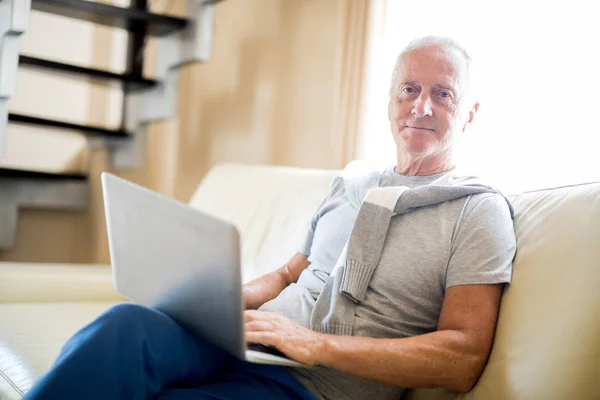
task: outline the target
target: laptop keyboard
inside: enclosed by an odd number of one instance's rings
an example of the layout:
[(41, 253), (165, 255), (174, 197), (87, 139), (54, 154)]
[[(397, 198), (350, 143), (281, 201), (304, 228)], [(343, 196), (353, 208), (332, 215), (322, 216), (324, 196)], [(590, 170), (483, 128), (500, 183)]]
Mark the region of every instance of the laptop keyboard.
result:
[(274, 347), (261, 344), (251, 343), (247, 343), (247, 346), (248, 350), (251, 350), (263, 353), (265, 353), (284, 358), (289, 359), (286, 355)]

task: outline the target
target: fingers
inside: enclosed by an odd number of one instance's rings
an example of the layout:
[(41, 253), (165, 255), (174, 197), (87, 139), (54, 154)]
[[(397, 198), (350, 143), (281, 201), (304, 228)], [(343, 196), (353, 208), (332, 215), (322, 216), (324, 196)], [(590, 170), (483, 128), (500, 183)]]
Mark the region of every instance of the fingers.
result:
[(258, 311), (252, 310), (248, 310), (244, 311), (244, 321), (246, 322), (258, 319), (263, 319), (264, 315), (262, 314), (268, 314), (265, 312)]
[(263, 344), (277, 347), (277, 340), (278, 338), (276, 334), (272, 332), (266, 332), (262, 331), (258, 332), (252, 332), (248, 331), (246, 334), (246, 340), (251, 343), (259, 343)]
[(245, 322), (251, 321), (254, 320), (275, 320), (280, 318), (281, 316), (280, 314), (273, 312), (268, 312), (252, 310), (247, 310), (245, 311), (244, 312), (244, 318)]
[(245, 321), (244, 325), (245, 329), (246, 340), (253, 343), (260, 343), (268, 345), (276, 346), (281, 332), (280, 325), (279, 314), (270, 312), (250, 311), (246, 311), (244, 314)]
[(245, 323), (245, 328), (247, 332), (254, 331), (273, 331), (276, 327), (276, 326), (273, 322), (269, 321), (263, 321), (256, 320), (252, 321), (249, 321)]

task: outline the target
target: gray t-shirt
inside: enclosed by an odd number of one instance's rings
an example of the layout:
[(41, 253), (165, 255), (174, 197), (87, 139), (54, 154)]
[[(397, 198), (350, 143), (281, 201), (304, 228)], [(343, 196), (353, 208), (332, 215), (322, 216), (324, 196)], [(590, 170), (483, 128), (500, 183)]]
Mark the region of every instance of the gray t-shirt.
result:
[[(512, 264), (516, 246), (513, 226), (508, 206), (502, 195), (487, 193), (474, 195), (423, 208), (392, 218), (380, 260), (371, 280), (365, 300), (356, 306), (354, 335), (381, 338), (402, 338), (428, 333), (436, 330), (446, 288), (456, 285), (510, 283)], [(331, 192), (317, 211), (299, 251), (309, 256), (310, 265), (301, 275), (297, 283), (289, 286), (276, 298), (264, 304), (259, 310), (279, 312), (306, 327), (310, 326), (307, 318), (324, 286), (350, 235), (358, 210), (350, 204), (344, 192), (343, 181), (338, 179), (332, 187)], [(292, 373), (319, 398), (328, 400), (399, 399), (405, 389), (364, 380), (330, 369), (323, 368), (305, 369), (293, 368)], [(381, 177), (380, 186), (405, 186), (412, 188), (431, 183), (443, 175), (415, 176), (398, 175), (389, 167)]]

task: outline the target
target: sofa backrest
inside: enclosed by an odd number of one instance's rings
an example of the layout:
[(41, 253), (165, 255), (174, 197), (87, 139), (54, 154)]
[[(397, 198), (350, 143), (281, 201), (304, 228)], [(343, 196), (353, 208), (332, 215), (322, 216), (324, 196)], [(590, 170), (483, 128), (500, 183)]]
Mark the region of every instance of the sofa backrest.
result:
[[(600, 182), (526, 193), (510, 197), (515, 209), (515, 230), (517, 238), (517, 254), (514, 261), (512, 282), (503, 297), (493, 350), (483, 375), (474, 389), (466, 394), (457, 394), (438, 389), (423, 389), (408, 391), (404, 398), (415, 400), (433, 399), (522, 400), (547, 399), (600, 399), (600, 262)], [(329, 184), (336, 171), (327, 171), (228, 164), (215, 167), (207, 176), (192, 199), (193, 205), (235, 223), (241, 231), (243, 238), (243, 259), (246, 264), (245, 277), (253, 277), (277, 267), (293, 254), (312, 215), (328, 191)]]
[(289, 260), (296, 252), (314, 213), (328, 192), (332, 178), (339, 171), (236, 164), (220, 164), (210, 170), (192, 197), (190, 205), (233, 223), (240, 232), (242, 239), (243, 280), (247, 281), (279, 267)]

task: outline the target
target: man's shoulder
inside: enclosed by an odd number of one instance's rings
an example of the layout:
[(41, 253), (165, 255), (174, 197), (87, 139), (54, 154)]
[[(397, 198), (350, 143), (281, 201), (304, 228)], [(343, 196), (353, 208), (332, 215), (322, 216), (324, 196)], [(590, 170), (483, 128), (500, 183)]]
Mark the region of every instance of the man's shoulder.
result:
[(500, 193), (486, 192), (488, 193), (480, 193), (469, 196), (466, 203), (464, 215), (479, 218), (496, 218), (512, 220), (511, 215), (511, 207), (507, 198)]
[(467, 200), (457, 222), (453, 238), (453, 243), (460, 237), (472, 240), (475, 236), (480, 238), (493, 236), (498, 238), (503, 237), (511, 240), (514, 236), (514, 229), (512, 213), (512, 209), (507, 200), (502, 194), (496, 193), (483, 193), (470, 196)]

